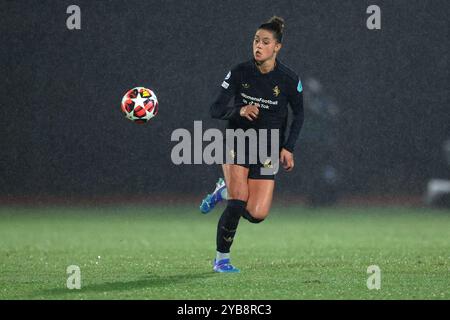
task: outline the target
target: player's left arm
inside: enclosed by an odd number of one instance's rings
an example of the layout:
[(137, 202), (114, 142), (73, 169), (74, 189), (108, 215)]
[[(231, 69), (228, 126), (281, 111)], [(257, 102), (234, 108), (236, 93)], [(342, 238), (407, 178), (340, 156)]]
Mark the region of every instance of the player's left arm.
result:
[(295, 84), (291, 84), (288, 99), (290, 105), (293, 113), (293, 119), (290, 128), (288, 137), (282, 148), (280, 155), (280, 160), (284, 167), (287, 171), (291, 171), (294, 165), (293, 152), (298, 138), (304, 122), (303, 94), (303, 90), (301, 80), (297, 77)]

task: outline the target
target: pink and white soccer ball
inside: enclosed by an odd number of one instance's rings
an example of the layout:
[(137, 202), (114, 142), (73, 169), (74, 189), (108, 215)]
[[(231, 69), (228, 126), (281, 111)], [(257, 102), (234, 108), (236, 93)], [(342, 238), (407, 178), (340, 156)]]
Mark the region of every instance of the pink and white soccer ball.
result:
[(121, 108), (127, 119), (139, 124), (142, 124), (147, 122), (158, 114), (158, 100), (154, 92), (148, 88), (142, 87), (136, 87), (126, 92), (122, 99)]

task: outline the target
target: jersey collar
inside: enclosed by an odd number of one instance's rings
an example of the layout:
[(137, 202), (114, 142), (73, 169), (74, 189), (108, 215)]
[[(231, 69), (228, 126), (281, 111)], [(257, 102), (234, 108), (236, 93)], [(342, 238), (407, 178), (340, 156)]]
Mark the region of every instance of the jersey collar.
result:
[(260, 76), (267, 76), (272, 74), (278, 70), (280, 63), (280, 61), (276, 58), (275, 62), (275, 66), (274, 69), (269, 72), (264, 74), (260, 72), (256, 65), (256, 63), (255, 59), (252, 59), (252, 63), (254, 74)]

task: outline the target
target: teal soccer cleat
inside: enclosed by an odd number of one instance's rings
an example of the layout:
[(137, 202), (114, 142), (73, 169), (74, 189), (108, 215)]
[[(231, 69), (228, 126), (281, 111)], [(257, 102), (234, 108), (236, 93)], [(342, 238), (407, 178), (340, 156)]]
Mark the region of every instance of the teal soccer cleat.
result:
[(216, 187), (212, 194), (208, 194), (202, 201), (201, 205), (200, 206), (200, 211), (204, 214), (206, 214), (210, 212), (215, 206), (215, 205), (223, 200), (226, 200), (226, 188), (225, 181), (221, 178), (220, 177), (217, 183), (216, 182)]
[(235, 267), (230, 263), (230, 259), (225, 259), (217, 261), (214, 258), (214, 265), (213, 269), (215, 272), (222, 273), (239, 273), (240, 271), (239, 269)]

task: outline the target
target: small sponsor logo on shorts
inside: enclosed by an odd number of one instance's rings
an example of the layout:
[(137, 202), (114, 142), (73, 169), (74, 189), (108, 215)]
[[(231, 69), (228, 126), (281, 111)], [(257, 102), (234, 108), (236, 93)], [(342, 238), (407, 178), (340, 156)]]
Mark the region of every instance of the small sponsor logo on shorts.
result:
[(271, 162), (271, 159), (267, 159), (264, 163), (264, 165), (263, 163), (264, 168), (273, 168), (273, 166)]

